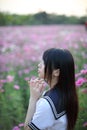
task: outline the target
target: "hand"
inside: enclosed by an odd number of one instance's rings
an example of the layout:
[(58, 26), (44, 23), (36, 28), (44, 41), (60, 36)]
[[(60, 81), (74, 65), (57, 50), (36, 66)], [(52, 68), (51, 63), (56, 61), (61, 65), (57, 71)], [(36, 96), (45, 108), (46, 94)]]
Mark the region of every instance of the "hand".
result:
[(32, 79), (28, 82), (30, 87), (30, 98), (32, 98), (34, 100), (38, 100), (39, 98), (42, 94), (45, 88), (44, 85), (44, 81), (45, 80), (41, 79), (36, 78), (38, 79)]

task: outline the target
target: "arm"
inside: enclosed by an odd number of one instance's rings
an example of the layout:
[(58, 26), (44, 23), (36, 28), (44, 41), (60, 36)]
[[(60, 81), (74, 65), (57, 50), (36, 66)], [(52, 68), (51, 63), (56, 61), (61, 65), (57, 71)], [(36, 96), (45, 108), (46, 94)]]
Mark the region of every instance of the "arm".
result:
[(26, 117), (25, 121), (24, 130), (31, 130), (28, 126), (28, 124), (31, 120), (34, 114), (36, 106), (36, 100), (35, 100), (32, 98), (30, 98), (29, 104)]
[(42, 88), (44, 88), (43, 81), (41, 80), (39, 80), (35, 79), (37, 80), (32, 80), (29, 82), (30, 86), (30, 99), (28, 108), (25, 121), (24, 126), (24, 130), (31, 130), (31, 128), (29, 128), (28, 123), (30, 123), (30, 122), (33, 117), (36, 107), (36, 103), (39, 98), (41, 95), (44, 89)]

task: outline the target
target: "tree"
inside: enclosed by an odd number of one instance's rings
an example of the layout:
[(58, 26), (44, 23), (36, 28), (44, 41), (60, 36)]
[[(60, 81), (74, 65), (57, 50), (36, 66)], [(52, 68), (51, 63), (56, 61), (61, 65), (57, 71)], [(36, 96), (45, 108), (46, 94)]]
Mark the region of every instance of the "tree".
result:
[(6, 25), (6, 18), (4, 13), (0, 12), (0, 26), (2, 26)]

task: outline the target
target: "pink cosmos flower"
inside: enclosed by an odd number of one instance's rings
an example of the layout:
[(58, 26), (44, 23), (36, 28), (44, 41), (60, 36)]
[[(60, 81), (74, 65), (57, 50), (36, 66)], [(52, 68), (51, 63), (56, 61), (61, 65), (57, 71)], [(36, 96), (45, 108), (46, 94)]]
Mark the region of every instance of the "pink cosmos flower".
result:
[(18, 74), (21, 78), (22, 74), (22, 71), (20, 70), (19, 69)]
[(87, 127), (87, 123), (86, 121), (83, 125), (83, 127)]
[(12, 82), (14, 80), (14, 76), (10, 75), (8, 75), (7, 78), (7, 82)]
[(4, 79), (0, 79), (0, 83), (6, 83), (6, 80)]
[(21, 129), (17, 126), (15, 126), (15, 128), (14, 126), (12, 130), (19, 130)]
[(22, 127), (24, 126), (24, 123), (21, 123), (17, 126)]
[(29, 73), (29, 69), (24, 69), (24, 73), (27, 74)]
[(81, 74), (87, 74), (87, 69), (85, 70), (84, 68), (82, 71), (81, 69)]
[(25, 77), (24, 80), (27, 81), (31, 79), (29, 77)]
[(84, 78), (80, 77), (76, 82), (76, 86), (79, 87), (84, 84), (82, 83), (85, 83), (86, 81)]
[(75, 78), (79, 77), (81, 74), (80, 73), (76, 73), (75, 76)]
[(80, 91), (83, 93), (87, 94), (87, 88), (84, 88)]
[(14, 85), (14, 89), (19, 90), (20, 88), (20, 86), (16, 85)]
[(0, 91), (2, 94), (5, 90), (4, 89), (0, 89)]

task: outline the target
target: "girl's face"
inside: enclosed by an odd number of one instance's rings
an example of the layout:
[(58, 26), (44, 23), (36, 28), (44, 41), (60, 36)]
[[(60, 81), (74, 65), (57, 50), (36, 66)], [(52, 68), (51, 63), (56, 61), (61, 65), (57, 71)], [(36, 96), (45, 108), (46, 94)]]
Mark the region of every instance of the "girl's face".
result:
[(40, 78), (44, 79), (44, 62), (42, 60), (38, 65), (38, 74), (39, 78)]

